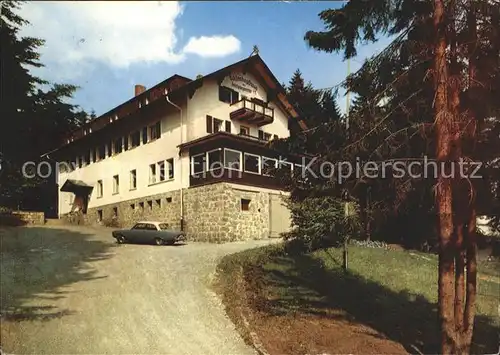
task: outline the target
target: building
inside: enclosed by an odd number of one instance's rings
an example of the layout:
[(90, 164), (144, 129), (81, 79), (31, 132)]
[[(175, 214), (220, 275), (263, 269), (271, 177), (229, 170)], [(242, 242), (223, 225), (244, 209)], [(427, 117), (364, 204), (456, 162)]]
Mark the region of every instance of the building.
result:
[[(138, 220), (151, 219), (166, 221), (174, 228), (183, 228), (190, 239), (220, 242), (225, 241), (276, 236), (290, 227), (289, 211), (282, 203), (283, 192), (276, 179), (266, 174), (267, 169), (279, 163), (280, 157), (267, 144), (270, 140), (288, 137), (291, 129), (305, 128), (287, 99), (282, 87), (258, 54), (248, 58), (210, 74), (193, 80), (176, 74), (148, 90), (140, 85), (135, 85), (135, 96), (131, 99), (85, 125), (66, 138), (63, 145), (49, 154), (49, 158), (66, 164), (59, 164), (58, 181), (59, 194), (58, 209), (60, 218), (72, 219), (79, 215), (78, 223), (99, 223), (129, 226)], [(288, 162), (283, 164), (293, 170), (295, 164)]]

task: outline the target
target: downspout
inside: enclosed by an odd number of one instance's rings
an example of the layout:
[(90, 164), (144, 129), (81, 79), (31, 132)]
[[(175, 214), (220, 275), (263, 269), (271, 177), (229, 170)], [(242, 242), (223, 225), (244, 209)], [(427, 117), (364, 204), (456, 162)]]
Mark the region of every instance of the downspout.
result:
[[(184, 219), (183, 198), (183, 185), (182, 172), (183, 168), (181, 164), (180, 170), (179, 168), (181, 186), (180, 191), (180, 227), (181, 231), (184, 231)], [(183, 112), (182, 108), (171, 101), (168, 96), (169, 94), (168, 89), (164, 92), (166, 93), (165, 97), (167, 102), (179, 110), (180, 114), (180, 144), (183, 144)]]

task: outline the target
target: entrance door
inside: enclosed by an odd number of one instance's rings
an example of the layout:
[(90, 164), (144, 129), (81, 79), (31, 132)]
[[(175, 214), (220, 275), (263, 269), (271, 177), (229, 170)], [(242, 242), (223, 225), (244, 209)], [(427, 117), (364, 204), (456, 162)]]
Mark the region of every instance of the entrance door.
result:
[(274, 238), (281, 237), (280, 233), (288, 232), (291, 228), (291, 215), (289, 209), (285, 206), (283, 201), (281, 195), (276, 195), (270, 194), (270, 237)]

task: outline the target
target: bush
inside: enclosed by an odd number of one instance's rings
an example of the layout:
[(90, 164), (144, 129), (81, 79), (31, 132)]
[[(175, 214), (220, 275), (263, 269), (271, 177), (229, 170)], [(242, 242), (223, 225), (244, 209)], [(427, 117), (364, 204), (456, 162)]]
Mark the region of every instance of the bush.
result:
[(328, 197), (308, 197), (298, 202), (288, 201), (288, 206), (291, 210), (293, 227), (292, 231), (284, 234), (284, 238), (287, 242), (286, 248), (287, 252), (294, 253), (309, 252), (318, 249), (341, 245), (345, 240), (360, 235), (361, 227), (357, 205), (352, 202), (348, 203), (348, 216), (346, 216), (346, 206), (345, 202), (339, 199), (327, 196)]
[(0, 206), (0, 215), (6, 214), (10, 214), (12, 213), (12, 209), (4, 206)]

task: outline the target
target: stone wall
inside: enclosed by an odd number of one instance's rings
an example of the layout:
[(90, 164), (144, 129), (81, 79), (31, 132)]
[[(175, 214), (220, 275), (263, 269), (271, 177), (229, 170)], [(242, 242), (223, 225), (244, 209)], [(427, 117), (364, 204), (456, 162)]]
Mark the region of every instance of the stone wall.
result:
[(45, 216), (44, 212), (20, 211), (13, 211), (10, 213), (0, 214), (0, 225), (6, 225), (13, 226), (30, 224), (31, 225), (41, 225), (45, 224)]
[[(247, 190), (242, 186), (237, 188), (225, 183), (216, 183), (208, 185), (184, 189), (184, 227), (188, 240), (202, 241), (219, 243), (231, 241), (268, 238), (270, 234), (269, 226), (270, 200), (272, 194), (268, 192), (262, 192)], [(175, 229), (180, 229), (180, 190), (169, 192), (89, 209), (86, 215), (63, 217), (69, 222), (75, 224), (102, 224), (119, 228), (128, 228), (140, 220), (153, 220), (165, 222)], [(242, 199), (249, 200), (248, 210), (242, 210)], [(114, 208), (116, 208), (117, 218), (113, 218), (114, 214)], [(102, 220), (100, 220), (100, 211), (102, 211)]]
[[(148, 196), (143, 198), (129, 200), (115, 204), (111, 204), (89, 209), (86, 215), (84, 215), (84, 224), (89, 224), (93, 225), (98, 224), (123, 228), (129, 228), (139, 221), (144, 220), (160, 221), (168, 223), (174, 229), (180, 229), (180, 191), (173, 191), (160, 194)], [(115, 213), (114, 208), (117, 208), (117, 218), (114, 218)]]
[[(225, 182), (187, 189), (184, 195), (186, 230), (188, 237), (195, 240), (213, 242), (217, 243), (230, 241), (267, 238), (269, 234), (269, 193), (257, 192), (234, 188)], [(251, 200), (248, 211), (241, 211), (241, 199)]]

